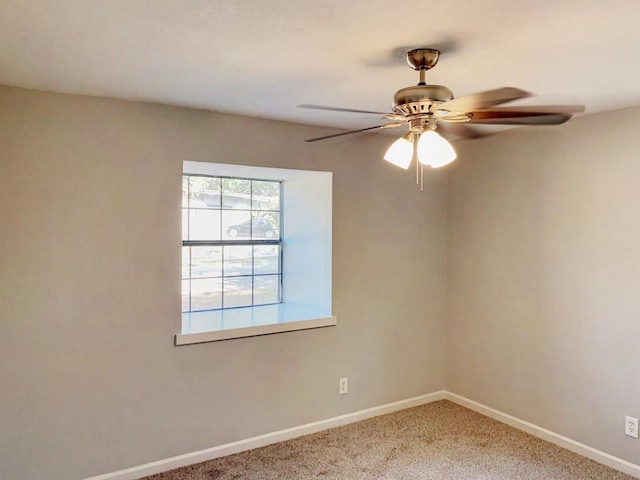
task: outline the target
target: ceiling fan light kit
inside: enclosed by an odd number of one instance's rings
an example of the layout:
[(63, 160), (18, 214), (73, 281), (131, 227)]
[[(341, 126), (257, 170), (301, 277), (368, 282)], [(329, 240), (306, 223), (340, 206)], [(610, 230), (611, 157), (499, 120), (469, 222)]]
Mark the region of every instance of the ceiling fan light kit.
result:
[(428, 165), (434, 168), (442, 167), (450, 163), (456, 159), (457, 155), (451, 144), (434, 130), (428, 130), (421, 134), (417, 143), (417, 157), (419, 162), (423, 165)]
[(383, 157), (386, 161), (404, 169), (408, 169), (412, 161), (414, 148), (413, 141), (413, 133), (408, 133), (395, 141), (389, 148)]
[[(423, 190), (423, 169), (425, 165), (437, 168), (448, 164), (455, 160), (457, 155), (449, 142), (435, 130), (441, 125), (446, 129), (447, 125), (453, 123), (507, 125), (557, 125), (568, 121), (574, 113), (584, 112), (584, 106), (579, 105), (517, 106), (496, 107), (505, 103), (531, 96), (529, 92), (512, 87), (505, 87), (455, 98), (451, 90), (444, 86), (425, 84), (426, 72), (437, 65), (440, 53), (437, 49), (421, 48), (406, 52), (406, 59), (409, 66), (419, 72), (419, 84), (398, 90), (395, 94), (392, 112), (388, 113), (304, 104), (298, 107), (324, 110), (376, 114), (391, 122), (375, 126), (306, 140), (312, 142), (360, 132), (408, 126), (410, 131), (394, 142), (383, 156), (385, 160), (404, 169), (408, 169), (415, 155), (417, 172), (416, 180)], [(467, 126), (461, 126), (455, 130), (458, 135), (474, 138), (481, 136), (479, 132)]]

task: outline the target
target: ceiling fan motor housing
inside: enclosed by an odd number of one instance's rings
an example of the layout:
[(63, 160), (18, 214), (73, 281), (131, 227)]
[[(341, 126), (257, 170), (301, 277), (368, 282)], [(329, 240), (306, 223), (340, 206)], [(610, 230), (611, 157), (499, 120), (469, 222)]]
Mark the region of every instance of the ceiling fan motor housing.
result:
[(449, 88), (439, 85), (418, 85), (404, 88), (396, 92), (394, 96), (394, 105), (391, 109), (396, 113), (406, 116), (429, 113), (433, 105), (452, 100), (455, 97)]

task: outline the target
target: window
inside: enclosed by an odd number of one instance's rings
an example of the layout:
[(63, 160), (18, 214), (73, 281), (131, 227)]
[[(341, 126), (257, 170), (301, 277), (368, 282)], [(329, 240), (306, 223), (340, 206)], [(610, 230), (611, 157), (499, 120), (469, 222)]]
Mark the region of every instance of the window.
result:
[(331, 314), (332, 176), (331, 172), (322, 172), (185, 161), (183, 165), (182, 280), (182, 331), (174, 337), (176, 345), (182, 345), (337, 325), (337, 319)]
[(182, 190), (183, 207), (182, 298), (182, 312), (192, 312), (255, 306), (280, 303), (282, 278), (281, 270), (282, 244), (280, 232), (281, 220), (281, 182), (250, 179), (218, 177), (199, 175), (184, 175)]

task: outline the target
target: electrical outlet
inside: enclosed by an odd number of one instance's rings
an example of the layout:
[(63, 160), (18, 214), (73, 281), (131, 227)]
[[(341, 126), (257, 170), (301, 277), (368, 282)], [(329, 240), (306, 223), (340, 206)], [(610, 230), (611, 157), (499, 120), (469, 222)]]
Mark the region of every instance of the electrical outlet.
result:
[(625, 416), (625, 434), (632, 437), (637, 439), (639, 438), (638, 425), (638, 418), (631, 417), (629, 416)]
[[(344, 377), (339, 379), (339, 393), (340, 395), (349, 393), (348, 392), (348, 377)], [(637, 430), (637, 422), (636, 424), (636, 432)]]

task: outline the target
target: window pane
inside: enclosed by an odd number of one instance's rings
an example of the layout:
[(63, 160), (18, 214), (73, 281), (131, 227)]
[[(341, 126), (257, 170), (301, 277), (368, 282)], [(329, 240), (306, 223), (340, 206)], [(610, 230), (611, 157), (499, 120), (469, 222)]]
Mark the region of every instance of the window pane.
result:
[(279, 239), (279, 212), (259, 212), (253, 214), (252, 239)]
[(191, 252), (191, 278), (216, 277), (222, 277), (222, 247), (198, 246), (193, 246)]
[(258, 276), (254, 277), (254, 305), (277, 303), (279, 302), (279, 291), (280, 277), (277, 275), (270, 275), (266, 276)]
[(191, 311), (218, 309), (222, 307), (221, 279), (195, 279), (191, 281)]
[[(188, 208), (189, 194), (189, 177), (185, 176), (183, 176), (182, 187), (182, 207), (184, 208)], [(184, 234), (184, 230), (183, 228), (183, 232)]]
[(189, 298), (190, 288), (190, 284), (189, 280), (183, 280), (182, 283), (182, 312), (188, 312), (190, 309)]
[(280, 210), (280, 182), (260, 181), (253, 180), (252, 185), (252, 208), (255, 210)]
[(220, 208), (220, 190), (221, 182), (220, 178), (216, 178), (199, 176), (190, 176), (190, 207)]
[(188, 233), (189, 233), (188, 229), (189, 225), (188, 218), (189, 214), (189, 210), (183, 207), (182, 212), (182, 239), (184, 240), (188, 240)]
[(224, 304), (225, 308), (229, 308), (247, 306), (252, 306), (252, 277), (236, 277), (234, 278), (224, 278)]
[(222, 208), (227, 209), (251, 209), (251, 180), (233, 179), (222, 179)]
[(224, 276), (251, 275), (252, 273), (252, 246), (224, 246)]
[(189, 209), (189, 240), (220, 240), (220, 210), (195, 209)]
[(254, 274), (279, 274), (279, 245), (265, 245), (263, 246), (254, 246)]
[(227, 240), (234, 239), (242, 239), (246, 240), (250, 238), (251, 224), (251, 213), (247, 211), (222, 210), (222, 223), (223, 239)]
[(183, 247), (182, 250), (182, 278), (187, 280), (190, 276), (190, 247)]

